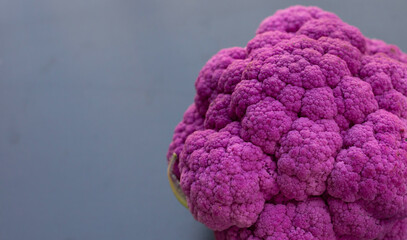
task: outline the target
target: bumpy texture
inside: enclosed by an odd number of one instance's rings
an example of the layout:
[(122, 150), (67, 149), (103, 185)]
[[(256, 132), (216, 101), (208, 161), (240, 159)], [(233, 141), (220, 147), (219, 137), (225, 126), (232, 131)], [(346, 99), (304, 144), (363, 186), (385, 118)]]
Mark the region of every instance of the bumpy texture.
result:
[(398, 240), (407, 239), (407, 56), (395, 46), (364, 37), (358, 29), (343, 22), (335, 15), (315, 7), (294, 6), (277, 12), (263, 21), (257, 30), (256, 35), (244, 48), (236, 47), (221, 50), (211, 58), (201, 70), (195, 84), (197, 94), (194, 102), (187, 110), (181, 123), (176, 127), (167, 157), (175, 153), (178, 157), (173, 172), (179, 179), (190, 210), (196, 219), (215, 231), (217, 240), (232, 240), (243, 239), (260, 240), (301, 239), (337, 240), (375, 239)]

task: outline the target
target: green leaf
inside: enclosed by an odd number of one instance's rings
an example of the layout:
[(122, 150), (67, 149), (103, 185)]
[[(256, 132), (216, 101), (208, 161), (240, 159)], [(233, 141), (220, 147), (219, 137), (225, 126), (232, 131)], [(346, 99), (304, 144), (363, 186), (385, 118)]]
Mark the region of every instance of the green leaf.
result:
[(175, 163), (177, 159), (177, 155), (174, 153), (170, 159), (167, 170), (168, 179), (169, 179), (170, 186), (174, 194), (177, 199), (184, 207), (188, 208), (186, 198), (184, 193), (181, 188), (179, 180), (177, 178), (173, 172), (173, 168)]

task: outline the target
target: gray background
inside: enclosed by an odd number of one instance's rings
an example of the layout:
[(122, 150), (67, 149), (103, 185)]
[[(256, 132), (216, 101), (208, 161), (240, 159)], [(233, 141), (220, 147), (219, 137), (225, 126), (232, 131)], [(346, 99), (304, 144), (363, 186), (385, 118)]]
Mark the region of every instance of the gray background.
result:
[[(67, 1), (45, 0), (0, 0), (0, 240), (48, 240), (207, 239), (213, 239), (212, 232), (194, 220), (187, 210), (180, 205), (172, 194), (167, 181), (165, 155), (175, 126), (180, 120), (185, 109), (193, 100), (195, 78), (205, 62), (221, 48), (244, 45), (252, 38), (256, 28), (262, 19), (280, 9), (302, 1), (249, 1), (245, 0), (213, 1), (171, 0), (160, 1), (108, 0), (71, 0)], [(407, 52), (407, 1), (354, 0), (344, 1), (304, 2), (318, 5), (327, 10), (335, 12), (345, 21), (360, 28), (366, 36), (379, 38), (399, 46)]]

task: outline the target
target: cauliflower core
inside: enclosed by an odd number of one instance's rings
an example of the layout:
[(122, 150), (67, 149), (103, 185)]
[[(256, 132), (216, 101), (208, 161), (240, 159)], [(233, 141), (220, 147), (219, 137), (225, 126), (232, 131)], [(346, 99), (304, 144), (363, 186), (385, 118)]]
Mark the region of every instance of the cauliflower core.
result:
[(392, 239), (407, 239), (407, 58), (396, 46), (364, 37), (358, 29), (343, 22), (335, 15), (315, 7), (294, 6), (277, 12), (263, 21), (245, 48), (235, 47), (221, 50), (211, 58), (201, 70), (195, 84), (197, 94), (194, 102), (186, 111), (183, 119), (176, 128), (166, 157), (170, 160), (171, 183), (176, 181), (190, 211), (196, 219), (215, 231), (217, 240), (251, 239), (256, 240), (317, 239), (321, 240)]

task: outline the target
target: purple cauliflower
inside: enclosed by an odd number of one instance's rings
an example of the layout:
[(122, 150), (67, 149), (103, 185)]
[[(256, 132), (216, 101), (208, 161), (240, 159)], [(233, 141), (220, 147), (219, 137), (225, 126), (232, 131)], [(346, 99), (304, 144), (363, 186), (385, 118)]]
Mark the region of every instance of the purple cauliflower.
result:
[(214, 231), (217, 240), (259, 239), (276, 240), (336, 240), (376, 239), (397, 240), (407, 239), (407, 56), (396, 47), (379, 40), (365, 38), (358, 29), (343, 22), (334, 14), (315, 7), (294, 6), (277, 12), (263, 21), (245, 48), (235, 47), (221, 50), (208, 61), (197, 76), (195, 101), (187, 110), (176, 128), (167, 154), (169, 179), (175, 194), (196, 219)]

